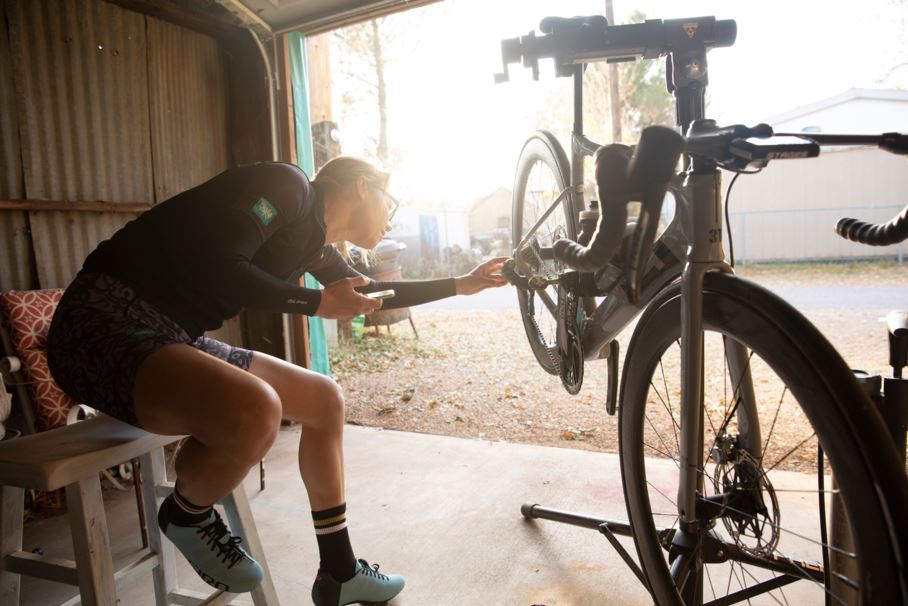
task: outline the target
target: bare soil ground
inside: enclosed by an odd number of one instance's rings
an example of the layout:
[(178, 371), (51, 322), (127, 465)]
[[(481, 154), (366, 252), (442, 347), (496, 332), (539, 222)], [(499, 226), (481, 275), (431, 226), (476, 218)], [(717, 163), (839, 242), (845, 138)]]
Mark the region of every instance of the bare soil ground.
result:
[[(379, 337), (370, 328), (361, 342), (342, 345), (332, 351), (332, 372), (346, 391), (349, 423), (415, 432), (616, 452), (617, 446), (617, 418), (607, 416), (605, 409), (607, 381), (605, 362), (587, 363), (583, 389), (576, 397), (565, 393), (558, 378), (545, 373), (537, 364), (529, 348), (517, 310), (453, 312), (413, 308), (412, 313), (421, 338), (415, 339), (407, 322), (394, 325), (389, 335), (383, 327)], [(885, 373), (888, 356), (881, 310), (852, 312), (817, 310), (805, 314), (841, 353), (849, 366)], [(908, 284), (908, 268), (888, 263), (751, 266), (738, 273), (763, 285), (840, 285), (850, 287), (878, 284)], [(780, 415), (773, 445), (782, 453), (805, 437), (798, 413), (791, 412)], [(720, 379), (706, 379), (715, 386), (709, 405), (719, 417), (729, 393)], [(758, 389), (766, 386), (768, 402), (778, 397), (777, 388), (757, 376)], [(623, 354), (631, 335), (632, 325), (619, 338)], [(676, 387), (666, 387), (669, 398), (677, 396)], [(789, 467), (798, 468), (796, 456)], [(765, 413), (771, 415), (775, 408), (770, 406)], [(666, 418), (664, 432), (671, 427)]]

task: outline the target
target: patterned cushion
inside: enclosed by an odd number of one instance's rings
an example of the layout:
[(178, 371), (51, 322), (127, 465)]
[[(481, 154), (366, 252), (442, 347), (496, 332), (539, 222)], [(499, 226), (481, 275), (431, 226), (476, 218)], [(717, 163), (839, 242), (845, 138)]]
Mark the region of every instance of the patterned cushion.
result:
[(14, 351), (10, 353), (20, 359), (35, 409), (37, 429), (43, 430), (65, 425), (68, 412), (76, 403), (62, 391), (53, 379), (48, 369), (46, 351), (48, 331), (54, 311), (63, 293), (61, 289), (52, 290), (8, 291), (0, 294), (0, 316), (12, 342)]

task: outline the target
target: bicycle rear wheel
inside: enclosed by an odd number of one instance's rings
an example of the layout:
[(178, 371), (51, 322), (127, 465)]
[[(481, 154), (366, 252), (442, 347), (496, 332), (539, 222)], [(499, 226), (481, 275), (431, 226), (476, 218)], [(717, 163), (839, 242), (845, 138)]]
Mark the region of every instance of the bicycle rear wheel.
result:
[[(538, 131), (526, 141), (519, 158), (513, 194), (511, 223), (512, 241), (515, 247), (564, 190), (569, 186), (569, 162), (563, 148), (552, 134), (546, 131)], [(529, 343), (539, 364), (550, 374), (558, 375), (558, 355), (556, 350), (558, 286), (553, 285), (539, 291), (517, 288), (519, 308)], [(571, 197), (569, 194), (535, 234), (535, 246), (549, 247), (560, 238), (576, 239), (576, 224), (571, 206)], [(548, 278), (556, 278), (562, 265), (554, 260), (533, 259), (536, 263), (536, 275)]]
[[(680, 288), (675, 285), (654, 301), (640, 320), (627, 354), (622, 386), (619, 434), (625, 498), (641, 563), (657, 604), (692, 603), (806, 604), (905, 603), (905, 517), (908, 489), (903, 471), (877, 417), (843, 361), (822, 336), (794, 309), (762, 288), (732, 276), (707, 273), (704, 296), (704, 336), (705, 352), (702, 455), (699, 467), (698, 523), (681, 531), (677, 507), (680, 460)], [(827, 522), (834, 501), (847, 512), (837, 518), (847, 530), (835, 534)], [(727, 362), (726, 353), (743, 345), (744, 367)]]

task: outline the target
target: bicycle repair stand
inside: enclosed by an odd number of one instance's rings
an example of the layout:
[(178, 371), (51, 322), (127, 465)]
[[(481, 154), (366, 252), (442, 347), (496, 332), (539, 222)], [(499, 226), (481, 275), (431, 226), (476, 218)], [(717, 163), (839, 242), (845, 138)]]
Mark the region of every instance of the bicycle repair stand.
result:
[[(666, 56), (666, 82), (668, 91), (676, 99), (676, 124), (680, 127), (682, 135), (686, 135), (691, 123), (705, 118), (705, 90), (708, 83), (707, 50), (699, 36), (694, 36), (689, 33), (674, 40), (670, 51)], [(617, 539), (615, 535), (634, 537), (633, 532), (628, 522), (603, 519), (571, 512), (543, 507), (537, 504), (524, 504), (521, 508), (522, 515), (528, 519), (539, 518), (596, 530), (603, 534), (648, 592), (652, 594), (649, 584), (641, 568), (628, 551)], [(583, 67), (579, 65), (565, 67), (566, 73), (572, 73), (574, 79), (575, 105), (579, 108), (576, 92), (582, 90)], [(610, 396), (609, 415), (614, 413), (614, 401)], [(689, 158), (684, 155), (684, 170), (689, 169)], [(684, 25), (678, 21), (679, 32)], [(610, 372), (609, 381), (613, 380)]]
[(908, 312), (891, 311), (886, 318), (889, 347), (889, 363), (893, 369), (893, 377), (882, 378), (877, 374), (871, 374), (862, 370), (854, 370), (855, 375), (867, 394), (875, 404), (893, 438), (904, 465), (906, 456), (906, 432), (908, 432), (908, 379), (902, 379), (902, 370), (908, 363)]

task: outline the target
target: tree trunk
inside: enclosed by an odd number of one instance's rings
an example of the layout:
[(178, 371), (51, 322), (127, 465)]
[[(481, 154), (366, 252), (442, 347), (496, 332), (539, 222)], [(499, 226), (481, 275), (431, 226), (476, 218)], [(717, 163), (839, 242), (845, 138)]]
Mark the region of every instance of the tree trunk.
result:
[(378, 158), (383, 165), (387, 165), (388, 159), (387, 114), (386, 84), (385, 79), (385, 68), (378, 20), (371, 20), (372, 36), (372, 50), (375, 63), (376, 76), (377, 80), (379, 115), (379, 138), (376, 153)]
[[(609, 66), (608, 78), (609, 82), (609, 93), (613, 142), (620, 142), (622, 137), (621, 113), (619, 91), (619, 77), (617, 64), (611, 63)], [(606, 17), (609, 25), (615, 25), (614, 19), (613, 0), (606, 0)]]

